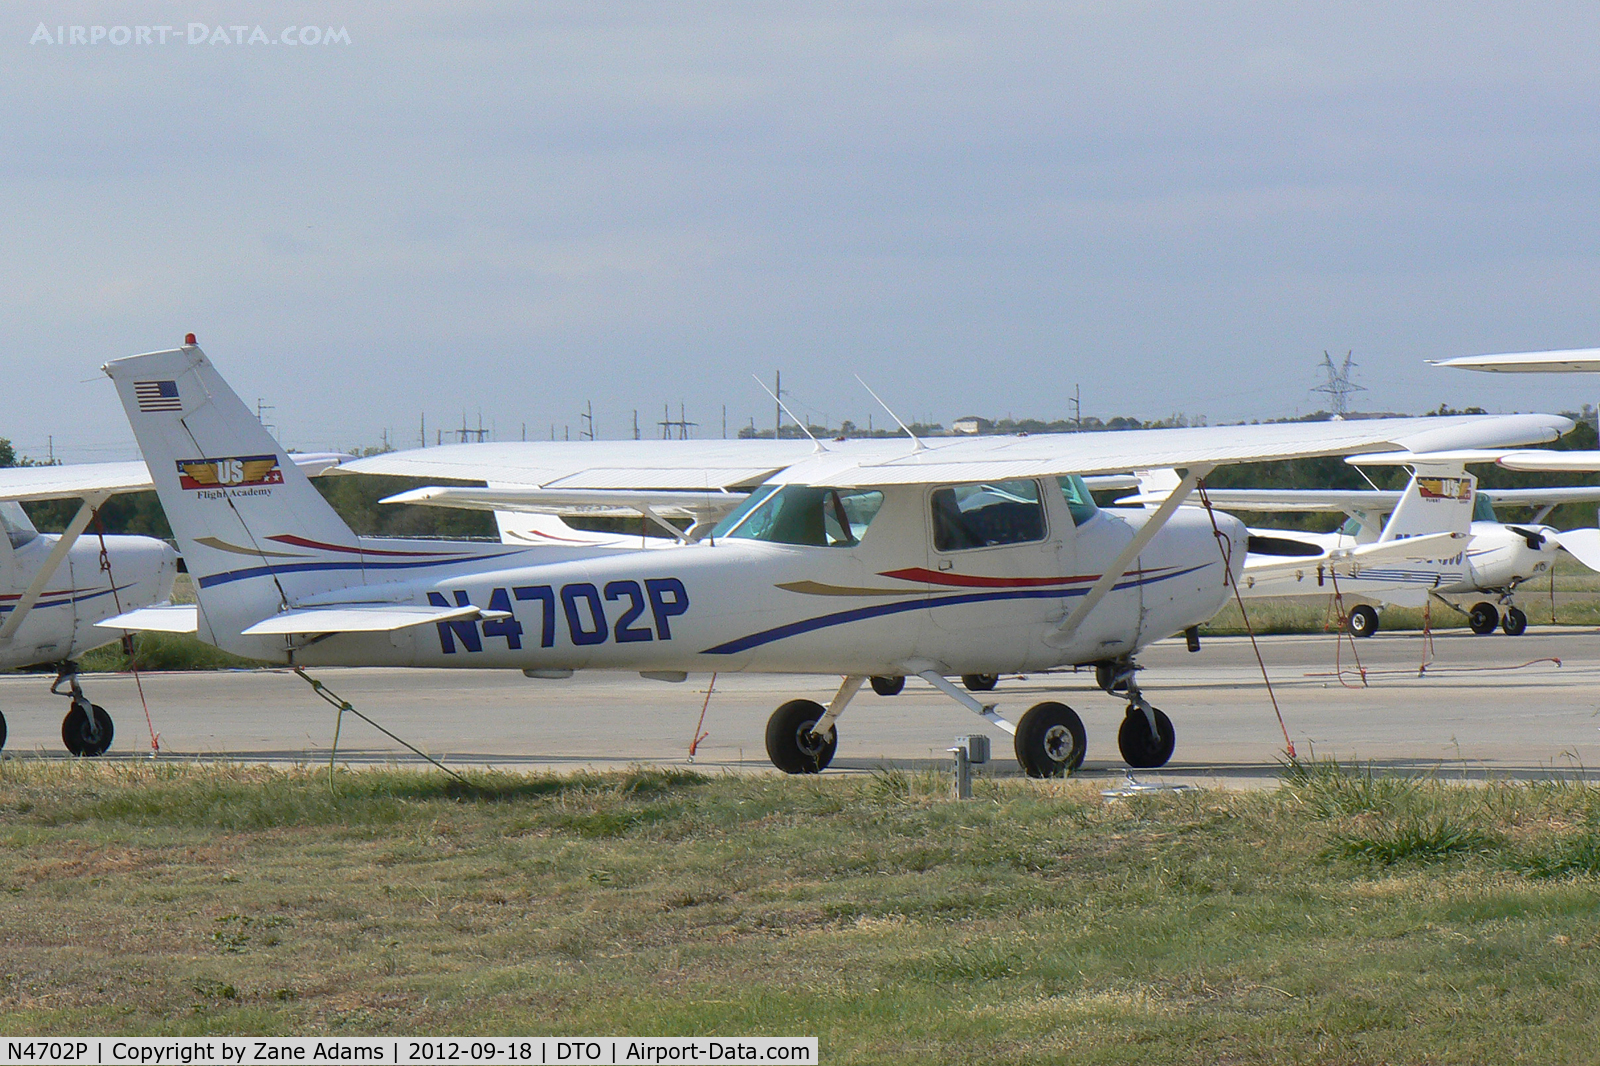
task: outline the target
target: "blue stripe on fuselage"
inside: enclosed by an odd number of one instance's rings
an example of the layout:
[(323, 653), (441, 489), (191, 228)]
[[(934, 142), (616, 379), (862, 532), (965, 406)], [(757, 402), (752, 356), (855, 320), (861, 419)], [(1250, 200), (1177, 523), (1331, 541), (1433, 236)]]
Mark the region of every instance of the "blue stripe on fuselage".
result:
[[(783, 625), (733, 640), (705, 650), (702, 654), (734, 654), (796, 635), (870, 618), (879, 617), (915, 610), (988, 601), (1035, 598), (1050, 598), (1061, 599), (1086, 595), (1089, 590), (1085, 588), (1066, 589), (1051, 588), (980, 592), (934, 598), (925, 595), (917, 599), (880, 604), (832, 613)], [(1122, 581), (1114, 586), (1114, 590), (1153, 584), (1190, 574), (1214, 564), (1209, 563), (1154, 578), (1135, 578)]]
[(198, 583), (201, 588), (208, 588), (236, 581), (277, 574), (312, 571), (367, 570), (394, 570), (467, 564), (501, 558), (523, 552), (520, 550), (494, 555), (408, 562), (344, 561), (316, 562), (289, 564), (273, 564), (237, 570), (201, 577)]

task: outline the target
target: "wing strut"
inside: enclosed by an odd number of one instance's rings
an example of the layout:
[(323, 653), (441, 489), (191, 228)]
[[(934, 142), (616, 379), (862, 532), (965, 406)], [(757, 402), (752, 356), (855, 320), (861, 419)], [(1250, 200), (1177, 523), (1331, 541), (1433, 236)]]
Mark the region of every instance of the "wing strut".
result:
[(1055, 632), (1057, 638), (1069, 636), (1105, 596), (1126, 575), (1127, 569), (1194, 490), (1198, 482), (1210, 474), (1216, 464), (1199, 464), (1188, 469), (1179, 484), (1149, 518), (1130, 542), (1110, 565), (1068, 616), (1060, 623)]
[(11, 640), (97, 510), (113, 494), (109, 492), (85, 494), (80, 507), (59, 538), (32, 581), (17, 602), (9, 617), (0, 628), (0, 645)]

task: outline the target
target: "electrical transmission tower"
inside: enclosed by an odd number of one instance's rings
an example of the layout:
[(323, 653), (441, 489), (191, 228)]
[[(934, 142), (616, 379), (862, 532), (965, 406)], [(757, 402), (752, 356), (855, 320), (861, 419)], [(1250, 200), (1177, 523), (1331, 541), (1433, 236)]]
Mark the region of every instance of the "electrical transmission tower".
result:
[(1327, 380), (1324, 384), (1315, 387), (1309, 391), (1324, 393), (1329, 396), (1334, 418), (1342, 418), (1349, 413), (1349, 397), (1354, 393), (1367, 390), (1352, 381), (1352, 371), (1357, 366), (1352, 359), (1353, 352), (1348, 352), (1341, 365), (1336, 365), (1326, 350), (1320, 367), (1326, 372)]

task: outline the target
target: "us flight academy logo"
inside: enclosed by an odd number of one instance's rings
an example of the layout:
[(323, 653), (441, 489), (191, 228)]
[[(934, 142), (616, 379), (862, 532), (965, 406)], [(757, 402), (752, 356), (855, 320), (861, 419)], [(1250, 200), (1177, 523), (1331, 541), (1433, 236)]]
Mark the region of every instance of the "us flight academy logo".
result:
[(240, 489), (255, 489), (284, 483), (282, 471), (274, 455), (213, 459), (182, 460), (176, 463), (182, 489), (222, 491)]
[(1424, 500), (1449, 500), (1462, 501), (1470, 499), (1472, 495), (1472, 480), (1465, 478), (1417, 478), (1418, 493)]

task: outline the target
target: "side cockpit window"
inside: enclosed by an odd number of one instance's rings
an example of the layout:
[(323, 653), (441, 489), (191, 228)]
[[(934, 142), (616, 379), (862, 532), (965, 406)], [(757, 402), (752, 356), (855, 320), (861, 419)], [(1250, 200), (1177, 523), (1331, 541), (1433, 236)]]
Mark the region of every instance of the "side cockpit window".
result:
[(1475, 495), (1472, 521), (1483, 522), (1498, 522), (1491, 496), (1478, 491)]
[(795, 545), (827, 547), (850, 547), (858, 543), (882, 505), (882, 493), (876, 490), (827, 488), (792, 485), (757, 493), (743, 506), (726, 517), (713, 532), (712, 539), (741, 538)]
[(1057, 478), (1061, 490), (1075, 525), (1080, 527), (1097, 513), (1098, 508), (1089, 489), (1081, 477), (1074, 475)]
[(1017, 480), (938, 488), (931, 493), (934, 548), (942, 552), (1038, 541), (1045, 539), (1046, 527), (1037, 481)]
[(13, 501), (0, 502), (0, 525), (13, 548), (19, 548), (37, 539), (38, 533), (23, 509), (20, 503)]

